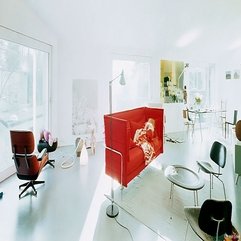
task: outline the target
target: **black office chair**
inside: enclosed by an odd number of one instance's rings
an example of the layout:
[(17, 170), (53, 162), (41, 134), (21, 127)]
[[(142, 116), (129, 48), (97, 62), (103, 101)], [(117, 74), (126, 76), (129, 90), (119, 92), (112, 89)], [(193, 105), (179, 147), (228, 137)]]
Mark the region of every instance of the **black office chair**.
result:
[(230, 125), (235, 127), (237, 120), (237, 118), (238, 110), (234, 110), (233, 121), (232, 122), (226, 121), (225, 122), (225, 139), (227, 135), (227, 131), (229, 135), (229, 128), (226, 128), (230, 126), (228, 125)]
[[(204, 201), (203, 205), (200, 207), (193, 206), (189, 207), (184, 207), (184, 212), (188, 223), (199, 238), (206, 241), (221, 240), (220, 237), (225, 234), (230, 235), (238, 235), (238, 232), (232, 224), (231, 220), (232, 210), (232, 205), (230, 201), (226, 200), (219, 200), (209, 199)], [(185, 241), (187, 234), (187, 229), (186, 231)]]
[(198, 167), (199, 165), (199, 171), (200, 169), (204, 172), (210, 175), (210, 199), (211, 197), (211, 190), (213, 187), (213, 176), (217, 178), (222, 183), (224, 192), (225, 199), (226, 201), (226, 196), (225, 187), (223, 182), (220, 178), (221, 174), (222, 176), (221, 169), (222, 168), (224, 168), (226, 163), (226, 156), (227, 151), (225, 146), (219, 142), (217, 141), (215, 141), (212, 145), (210, 152), (210, 158), (217, 166), (217, 168), (213, 168), (213, 167), (210, 162), (202, 161), (197, 161)]

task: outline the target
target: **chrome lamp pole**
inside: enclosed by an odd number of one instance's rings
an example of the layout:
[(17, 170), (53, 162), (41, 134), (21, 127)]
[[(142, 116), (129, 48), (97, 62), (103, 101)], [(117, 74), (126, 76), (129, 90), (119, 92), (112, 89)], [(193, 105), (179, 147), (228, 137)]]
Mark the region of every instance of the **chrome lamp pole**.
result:
[[(111, 204), (107, 207), (106, 212), (107, 216), (112, 218), (116, 217), (119, 213), (119, 210), (117, 206), (115, 205), (114, 204), (114, 195), (113, 178), (111, 178)], [(120, 77), (119, 83), (121, 84), (119, 85), (125, 85), (125, 81), (124, 72), (123, 69), (120, 74), (116, 77), (110, 81), (109, 82), (109, 111), (110, 117), (112, 114), (112, 85), (115, 80)], [(112, 142), (112, 117), (110, 120), (110, 148), (108, 149), (112, 150), (113, 149)]]

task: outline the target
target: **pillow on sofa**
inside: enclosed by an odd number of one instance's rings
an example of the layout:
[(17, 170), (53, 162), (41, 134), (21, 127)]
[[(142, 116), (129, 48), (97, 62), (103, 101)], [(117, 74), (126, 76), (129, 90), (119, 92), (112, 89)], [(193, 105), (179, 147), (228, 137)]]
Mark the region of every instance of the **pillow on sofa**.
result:
[(155, 132), (154, 132), (151, 130), (147, 130), (146, 135), (148, 141), (151, 142), (152, 140), (155, 136)]
[(144, 123), (134, 122), (135, 121), (130, 121), (130, 129), (131, 139), (133, 140), (134, 139), (134, 135), (135, 135), (137, 129), (140, 129), (144, 127)]

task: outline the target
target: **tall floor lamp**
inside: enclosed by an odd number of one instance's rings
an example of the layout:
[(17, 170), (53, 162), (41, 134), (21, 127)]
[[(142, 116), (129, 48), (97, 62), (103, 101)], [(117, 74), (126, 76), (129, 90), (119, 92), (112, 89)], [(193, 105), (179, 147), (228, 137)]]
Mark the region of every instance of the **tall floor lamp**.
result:
[[(107, 216), (111, 217), (112, 218), (116, 217), (119, 213), (118, 207), (115, 205), (114, 204), (114, 194), (113, 181), (113, 177), (111, 180), (111, 204), (107, 207), (106, 212)], [(112, 85), (115, 80), (119, 78), (120, 78), (119, 81), (120, 85), (125, 85), (125, 80), (124, 73), (123, 69), (120, 74), (110, 81), (109, 82), (109, 111), (110, 117), (112, 114)], [(110, 149), (112, 149), (112, 119), (110, 119)]]

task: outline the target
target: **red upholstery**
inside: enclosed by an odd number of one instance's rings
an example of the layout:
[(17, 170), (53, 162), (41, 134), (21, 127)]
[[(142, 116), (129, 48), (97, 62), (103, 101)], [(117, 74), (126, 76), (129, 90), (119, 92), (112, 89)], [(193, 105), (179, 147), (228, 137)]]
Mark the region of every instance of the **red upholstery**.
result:
[(44, 151), (37, 156), (34, 152), (35, 147), (34, 136), (32, 132), (30, 131), (10, 130), (11, 146), (12, 147), (13, 159), (14, 160), (18, 178), (22, 180), (28, 180), (28, 182), (20, 185), (18, 188), (25, 187), (23, 191), (18, 195), (20, 199), (21, 195), (30, 187), (34, 188), (33, 189), (36, 196), (37, 192), (34, 185), (44, 183), (44, 181), (38, 181), (36, 180), (41, 172), (42, 168), (48, 163), (48, 155)]
[[(117, 180), (121, 184), (125, 186), (145, 168), (146, 166), (143, 152), (141, 148), (133, 144), (132, 140), (136, 129), (140, 128), (149, 118), (153, 118), (155, 121), (155, 135), (153, 140), (155, 148), (156, 156), (163, 152), (163, 109), (155, 108), (143, 107), (138, 108), (125, 111), (115, 113), (111, 115), (104, 115), (105, 139), (106, 148), (105, 153), (105, 161), (106, 163), (105, 168), (106, 174)], [(123, 159), (121, 163), (121, 155)], [(114, 148), (114, 151), (109, 150)]]

